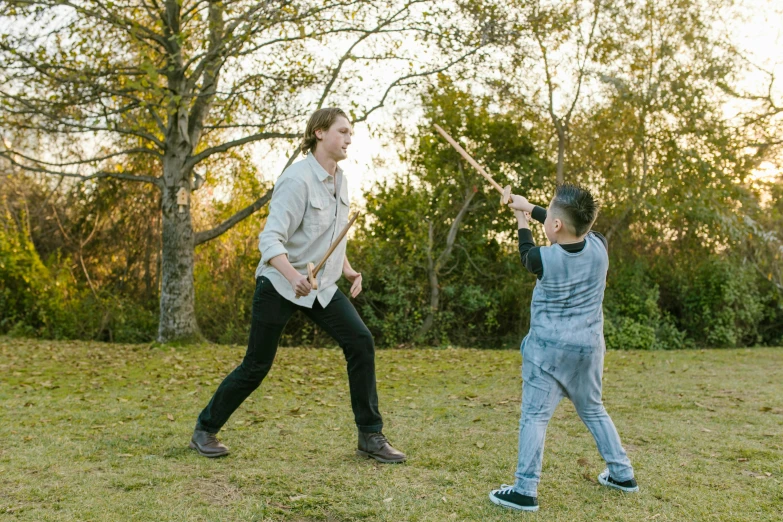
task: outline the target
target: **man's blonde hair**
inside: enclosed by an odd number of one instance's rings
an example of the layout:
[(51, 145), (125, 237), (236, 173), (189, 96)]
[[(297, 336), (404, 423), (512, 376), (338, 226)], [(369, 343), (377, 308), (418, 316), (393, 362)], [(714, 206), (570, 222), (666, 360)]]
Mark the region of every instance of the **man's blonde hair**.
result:
[(316, 131), (321, 130), (328, 130), (340, 116), (348, 118), (343, 109), (331, 107), (332, 108), (323, 108), (316, 111), (312, 114), (307, 124), (304, 136), (300, 146), (303, 156), (315, 150), (317, 143)]

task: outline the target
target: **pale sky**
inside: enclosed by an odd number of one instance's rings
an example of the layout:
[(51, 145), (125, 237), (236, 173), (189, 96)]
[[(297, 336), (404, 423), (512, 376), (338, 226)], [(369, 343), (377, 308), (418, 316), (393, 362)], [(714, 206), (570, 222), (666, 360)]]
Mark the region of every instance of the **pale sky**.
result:
[[(740, 8), (749, 14), (744, 24), (734, 25), (731, 29), (734, 41), (739, 48), (747, 49), (751, 62), (775, 75), (775, 87), (773, 94), (779, 107), (783, 104), (783, 3), (778, 0), (743, 0), (738, 3)], [(762, 179), (771, 179), (777, 176), (783, 166), (765, 162), (757, 171), (757, 178)], [(742, 86), (750, 90), (761, 85), (766, 85), (768, 79), (764, 74), (748, 75)]]
[[(783, 33), (783, 2), (776, 0), (738, 0), (735, 13), (745, 18), (739, 22), (734, 15), (727, 15), (729, 33), (734, 44), (747, 51), (747, 56), (750, 61), (776, 75), (775, 94), (779, 105), (783, 105)], [(387, 138), (371, 136), (367, 124), (358, 124), (354, 130), (353, 142), (349, 149), (349, 158), (340, 163), (347, 176), (352, 200), (361, 205), (363, 191), (376, 181), (386, 175), (389, 171), (374, 168), (374, 157), (393, 163), (396, 159), (397, 153), (396, 144), (387, 142)], [(259, 159), (259, 170), (263, 172), (266, 179), (273, 180), (277, 178), (285, 165), (287, 158), (280, 152), (269, 153), (268, 149), (257, 151), (255, 157)], [(738, 86), (749, 91), (756, 89), (761, 85), (766, 85), (767, 78), (762, 73), (749, 74)], [(393, 107), (391, 100), (387, 107), (377, 112), (371, 117), (370, 124), (376, 126), (392, 118), (393, 111), (399, 111), (400, 107)], [(779, 166), (765, 164), (759, 171), (759, 177), (777, 176)], [(401, 101), (402, 106), (410, 111), (411, 104)]]

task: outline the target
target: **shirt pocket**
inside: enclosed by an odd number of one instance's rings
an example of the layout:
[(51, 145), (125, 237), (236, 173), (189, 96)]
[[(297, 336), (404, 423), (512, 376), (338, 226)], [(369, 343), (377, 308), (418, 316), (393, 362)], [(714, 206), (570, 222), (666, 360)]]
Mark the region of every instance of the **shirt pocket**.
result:
[(349, 205), (349, 199), (347, 195), (341, 195), (338, 199), (338, 206), (339, 204), (338, 213), (338, 232), (342, 230), (348, 223), (350, 210)]
[(324, 197), (318, 194), (314, 194), (309, 197), (308, 207), (303, 220), (303, 227), (310, 236), (319, 236), (325, 232), (332, 224), (334, 220), (334, 206)]

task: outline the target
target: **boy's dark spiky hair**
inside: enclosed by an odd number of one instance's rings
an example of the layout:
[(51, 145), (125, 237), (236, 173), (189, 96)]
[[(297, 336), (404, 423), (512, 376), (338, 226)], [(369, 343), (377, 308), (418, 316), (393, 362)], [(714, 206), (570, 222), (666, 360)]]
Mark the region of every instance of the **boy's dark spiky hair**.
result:
[(575, 235), (581, 236), (587, 233), (590, 229), (597, 216), (599, 208), (599, 204), (589, 191), (578, 185), (570, 183), (560, 183), (556, 188), (551, 204), (553, 208), (566, 223)]

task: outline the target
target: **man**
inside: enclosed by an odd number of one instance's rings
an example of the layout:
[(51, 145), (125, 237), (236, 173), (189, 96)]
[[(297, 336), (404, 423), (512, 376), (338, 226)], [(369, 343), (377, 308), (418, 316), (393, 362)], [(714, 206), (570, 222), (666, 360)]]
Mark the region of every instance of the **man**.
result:
[(266, 225), (259, 237), (261, 260), (256, 271), (256, 288), (253, 300), (251, 330), (247, 352), (242, 363), (225, 378), (198, 419), (190, 447), (206, 457), (221, 457), (230, 451), (215, 436), (231, 415), (260, 384), (271, 368), (282, 331), (294, 312), (300, 310), (337, 341), (343, 350), (347, 363), (352, 408), (359, 433), (357, 454), (386, 463), (403, 462), (407, 456), (392, 447), (382, 433), (383, 422), (378, 407), (374, 361), (374, 340), (348, 298), (335, 285), (341, 273), (351, 282), (350, 296), (355, 297), (361, 292), (362, 275), (352, 268), (345, 254), (347, 240), (340, 243), (317, 275), (319, 289), (313, 290), (306, 275), (308, 262), (319, 262), (348, 221), (349, 203), (347, 184), (338, 163), (346, 158), (352, 132), (350, 123), (344, 112), (336, 107), (315, 111), (308, 122), (301, 148), (305, 158), (286, 169), (275, 184)]

